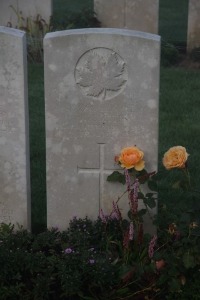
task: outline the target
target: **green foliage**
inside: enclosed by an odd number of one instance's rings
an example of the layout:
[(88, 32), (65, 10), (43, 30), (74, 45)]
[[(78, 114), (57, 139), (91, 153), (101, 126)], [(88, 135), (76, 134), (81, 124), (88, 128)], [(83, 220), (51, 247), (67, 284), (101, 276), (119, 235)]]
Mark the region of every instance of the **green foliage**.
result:
[[(1, 266), (0, 279), (0, 299), (79, 299), (77, 294), (89, 296), (95, 293), (102, 294), (109, 291), (111, 286), (115, 285), (119, 279), (117, 266), (112, 263), (113, 260), (112, 253), (106, 250), (106, 238), (102, 222), (99, 221), (93, 222), (87, 219), (82, 220), (76, 219), (71, 221), (69, 229), (63, 232), (53, 229), (36, 235), (24, 230), (14, 231), (13, 227), (8, 228), (3, 223), (0, 229), (0, 262)], [(110, 227), (108, 226), (106, 233), (112, 233), (113, 222)]]
[(172, 44), (167, 43), (162, 41), (161, 48), (161, 64), (164, 66), (171, 66), (177, 64), (180, 60), (180, 56), (179, 52), (176, 47)]
[(112, 182), (119, 182), (123, 184), (127, 183), (126, 182), (124, 174), (121, 173), (117, 171), (114, 171), (112, 174), (107, 177), (107, 181)]
[(81, 11), (75, 11), (77, 12), (67, 10), (63, 11), (63, 12), (61, 17), (59, 13), (58, 14), (54, 14), (51, 20), (51, 23), (52, 31), (63, 30), (70, 29), (87, 28), (100, 27), (100, 23), (96, 17), (95, 13), (94, 13), (93, 9), (89, 8), (85, 8)]
[[(11, 5), (12, 10), (14, 11), (17, 17), (17, 24), (16, 28), (25, 31), (27, 34), (27, 47), (28, 57), (29, 61), (34, 62), (43, 62), (43, 39), (46, 33), (51, 31), (51, 29), (50, 24), (45, 21), (39, 14), (34, 18), (30, 17), (24, 18), (21, 12), (18, 12), (18, 11), (15, 7)], [(9, 22), (8, 26), (12, 27), (12, 23)]]
[[(199, 278), (200, 258), (200, 208), (199, 193), (192, 187), (186, 163), (185, 168), (174, 168), (169, 171), (163, 169), (160, 173), (149, 173), (144, 170), (139, 172), (132, 169), (125, 173), (127, 188), (126, 192), (130, 206), (127, 219), (122, 218), (118, 205), (121, 201), (114, 202), (112, 212), (105, 216), (102, 210), (99, 218), (93, 222), (89, 218), (82, 219), (74, 218), (66, 231), (60, 232), (55, 228), (36, 235), (22, 229), (16, 231), (12, 225), (2, 224), (0, 228), (0, 299), (8, 300), (13, 299), (58, 299), (75, 300), (80, 299), (117, 300), (122, 299), (126, 300), (133, 299), (187, 299), (192, 280)], [(152, 223), (157, 227), (157, 236), (143, 232), (143, 219), (147, 214), (151, 216), (151, 209), (156, 208), (157, 187), (166, 191), (159, 200), (159, 214), (152, 218)], [(169, 176), (172, 171), (176, 182), (179, 176), (179, 183), (174, 189), (174, 182), (169, 180), (170, 186), (164, 186), (160, 178)], [(143, 185), (152, 189), (152, 191), (143, 192)], [(196, 292), (194, 298), (190, 295), (190, 299), (196, 299), (199, 289), (195, 287)], [(117, 177), (122, 184), (120, 176), (108, 177), (116, 181)], [(168, 190), (172, 191), (169, 199)]]
[[(129, 220), (129, 239), (124, 235), (123, 245), (127, 251), (126, 256), (126, 264), (121, 267), (125, 270), (125, 278), (128, 278), (129, 286), (134, 290), (129, 290), (126, 295), (127, 299), (130, 291), (132, 296), (140, 295), (143, 300), (145, 296), (161, 299), (179, 299), (180, 295), (184, 298), (185, 293), (188, 293), (189, 285), (193, 276), (199, 272), (200, 262), (200, 256), (199, 252), (200, 246), (200, 192), (194, 188), (189, 172), (188, 165), (187, 156), (186, 154), (184, 164), (182, 160), (178, 166), (178, 159), (176, 155), (176, 164), (172, 166), (170, 171), (161, 167), (158, 173), (149, 173), (145, 170), (139, 172), (133, 168), (124, 171), (127, 187), (126, 191), (130, 207), (128, 214)], [(143, 223), (143, 218), (148, 214), (157, 230), (157, 238), (144, 235), (140, 230)], [(144, 289), (135, 291), (131, 282), (131, 275), (134, 267), (140, 275), (138, 278), (139, 282)], [(151, 209), (156, 208), (156, 191), (160, 192), (159, 195), (159, 204), (158, 208), (159, 212), (155, 217), (151, 216)], [(131, 223), (134, 229), (134, 239), (130, 240), (130, 233)], [(151, 278), (151, 288), (149, 289), (150, 282), (145, 281), (144, 273), (149, 278)], [(108, 178), (116, 181), (118, 177), (112, 175)], [(140, 244), (140, 249), (137, 248), (136, 242)], [(142, 192), (147, 188), (151, 191)], [(117, 202), (120, 206), (120, 197)], [(137, 269), (139, 264), (142, 269)], [(130, 247), (133, 242), (133, 248)], [(196, 296), (191, 299), (197, 299)], [(122, 258), (126, 255), (123, 253)], [(141, 185), (145, 185), (144, 189)], [(165, 178), (165, 185), (163, 180)]]
[[(27, 41), (28, 61), (36, 63), (43, 63), (43, 39), (47, 32), (62, 30), (79, 28), (83, 28), (100, 27), (100, 23), (97, 19), (95, 14), (92, 8), (85, 8), (80, 11), (72, 11), (66, 10), (62, 11), (62, 17), (59, 12), (57, 15), (55, 12), (48, 23), (39, 15), (36, 16), (36, 18), (29, 17), (25, 19), (22, 14), (22, 13), (17, 10), (13, 5), (11, 7), (17, 16), (17, 20), (18, 18), (16, 29), (24, 30), (27, 34)], [(12, 23), (10, 21), (7, 26), (12, 27)]]

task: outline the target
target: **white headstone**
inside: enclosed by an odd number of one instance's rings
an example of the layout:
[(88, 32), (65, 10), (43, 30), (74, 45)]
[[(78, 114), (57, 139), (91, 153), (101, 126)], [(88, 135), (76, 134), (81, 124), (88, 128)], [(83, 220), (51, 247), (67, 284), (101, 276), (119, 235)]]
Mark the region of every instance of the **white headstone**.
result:
[(200, 1), (198, 0), (189, 0), (188, 19), (188, 23), (187, 42), (187, 50), (189, 53), (192, 49), (200, 47), (200, 23), (199, 19), (200, 11)]
[(137, 30), (157, 34), (158, 32), (159, 6), (159, 0), (94, 0), (94, 10), (96, 13), (97, 17), (101, 23), (101, 27), (112, 28), (124, 28)]
[(24, 228), (30, 228), (30, 184), (29, 151), (28, 107), (27, 86), (27, 81), (26, 46), (25, 33), (21, 31), (4, 27), (0, 27), (0, 181), (1, 185), (0, 192), (0, 222), (23, 225)]
[[(136, 145), (144, 151), (148, 171), (157, 170), (158, 126), (159, 61), (160, 53), (160, 40), (158, 36), (134, 31), (118, 29), (81, 29), (46, 34), (44, 41), (45, 62), (46, 140), (47, 174), (47, 211), (48, 227), (55, 226), (66, 228), (70, 219), (74, 216), (83, 217), (88, 216), (94, 218), (98, 216), (100, 207), (107, 213), (111, 210), (113, 200), (117, 200), (126, 188), (118, 183), (111, 183), (106, 181), (108, 175), (112, 173), (114, 169), (120, 169), (114, 162), (114, 157), (124, 147)], [(124, 208), (124, 214), (128, 203), (126, 195), (119, 203), (120, 207)]]
[[(13, 28), (17, 27), (18, 29), (22, 23), (26, 26), (26, 19), (31, 17), (34, 21), (36, 19), (38, 15), (44, 19), (48, 24), (50, 20), (50, 16), (52, 15), (52, 0), (0, 0), (0, 25), (6, 26), (10, 24)], [(19, 20), (20, 16), (24, 18), (24, 22), (21, 21), (23, 20)]]

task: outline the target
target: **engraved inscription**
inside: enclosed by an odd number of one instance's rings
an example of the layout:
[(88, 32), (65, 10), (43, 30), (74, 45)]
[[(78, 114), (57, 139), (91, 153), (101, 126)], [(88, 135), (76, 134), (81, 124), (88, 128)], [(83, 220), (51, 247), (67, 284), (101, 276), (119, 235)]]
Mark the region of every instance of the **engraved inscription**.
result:
[(129, 108), (124, 107), (120, 102), (115, 108), (112, 101), (108, 101), (102, 105), (102, 103), (98, 104), (95, 102), (90, 103), (90, 102), (85, 101), (80, 103), (78, 108), (76, 117), (77, 123), (77, 130), (80, 134), (81, 137), (93, 137), (99, 141), (103, 139), (110, 138), (111, 135), (115, 139), (119, 138), (121, 134), (120, 133), (120, 128), (126, 128), (125, 131), (131, 133), (136, 131), (136, 127), (132, 125), (131, 121), (135, 113), (134, 102), (133, 107)]
[(93, 99), (102, 100), (107, 100), (113, 98), (122, 92), (126, 85), (128, 78), (127, 70), (127, 66), (122, 58), (117, 53), (110, 49), (104, 48), (96, 48), (88, 51), (81, 56), (77, 63), (75, 70), (75, 79), (77, 84), (80, 88), (84, 96), (92, 97)]

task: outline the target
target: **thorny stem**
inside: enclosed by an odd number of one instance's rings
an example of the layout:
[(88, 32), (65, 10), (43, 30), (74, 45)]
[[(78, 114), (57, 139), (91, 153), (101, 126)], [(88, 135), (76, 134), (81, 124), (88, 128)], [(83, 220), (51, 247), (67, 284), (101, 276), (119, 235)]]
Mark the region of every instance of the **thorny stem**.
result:
[(145, 206), (147, 210), (147, 212), (152, 222), (154, 221), (152, 215), (151, 215), (148, 207), (145, 203)]
[[(137, 295), (146, 291), (152, 290), (153, 287), (155, 287), (155, 284), (152, 284), (152, 285), (148, 287), (136, 292), (129, 296), (128, 297), (129, 298), (133, 296)], [(122, 300), (126, 300), (127, 298), (127, 297), (123, 298), (125, 297), (119, 299)]]
[(126, 192), (122, 192), (124, 193), (120, 196), (119, 196), (117, 201), (115, 202), (118, 203), (123, 196), (128, 192), (128, 188), (127, 190), (124, 191)]
[[(128, 189), (126, 189), (125, 192), (122, 193), (121, 196), (119, 196), (116, 202), (117, 204), (123, 196), (128, 192)], [(149, 178), (156, 174), (156, 172), (150, 172), (152, 173), (148, 173), (148, 176)], [(134, 179), (134, 182), (129, 186), (132, 187), (134, 185), (135, 181)], [(139, 179), (144, 177), (145, 176), (141, 176), (136, 179), (141, 180)]]
[(157, 252), (158, 251), (166, 245), (167, 245), (169, 241), (168, 241), (162, 245), (153, 252)]

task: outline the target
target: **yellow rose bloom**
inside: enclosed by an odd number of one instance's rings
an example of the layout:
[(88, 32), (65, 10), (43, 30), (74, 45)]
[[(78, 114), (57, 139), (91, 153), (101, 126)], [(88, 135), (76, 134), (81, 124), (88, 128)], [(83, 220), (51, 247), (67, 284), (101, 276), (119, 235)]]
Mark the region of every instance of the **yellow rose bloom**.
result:
[(118, 159), (122, 167), (128, 169), (135, 168), (135, 170), (140, 171), (144, 169), (144, 165), (145, 165), (143, 158), (144, 154), (141, 150), (136, 147), (129, 147), (122, 149), (122, 150)]
[(175, 146), (171, 148), (164, 154), (163, 161), (163, 163), (164, 167), (168, 170), (175, 168), (184, 168), (185, 166), (185, 164), (189, 155), (186, 151), (185, 147), (179, 146)]

